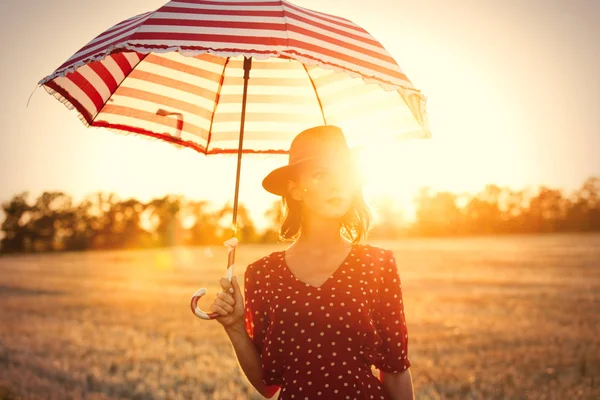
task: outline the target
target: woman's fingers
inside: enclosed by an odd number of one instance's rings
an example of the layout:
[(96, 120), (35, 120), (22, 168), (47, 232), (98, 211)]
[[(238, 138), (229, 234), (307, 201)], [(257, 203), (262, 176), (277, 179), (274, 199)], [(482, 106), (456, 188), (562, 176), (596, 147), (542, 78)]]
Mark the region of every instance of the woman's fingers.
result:
[(233, 306), (224, 301), (220, 299), (216, 299), (214, 303), (215, 304), (229, 313), (233, 312)]
[(223, 277), (222, 277), (219, 282), (224, 292), (229, 294), (233, 294), (234, 292), (234, 290), (231, 284), (227, 278)]
[(218, 299), (232, 306), (236, 303), (235, 302), (234, 298), (230, 295), (224, 292), (219, 292), (217, 295), (217, 299)]
[(237, 299), (241, 300), (242, 305), (243, 303), (243, 301), (242, 292), (240, 288), (239, 284), (237, 280), (237, 276), (234, 276), (232, 282), (234, 290), (234, 294), (233, 295), (235, 299)]
[(219, 314), (221, 316), (228, 316), (229, 314), (228, 312), (221, 307), (215, 303), (212, 303), (210, 307), (211, 312)]
[(235, 276), (231, 283), (227, 278), (223, 277), (219, 281), (222, 291), (218, 293), (210, 307), (210, 311), (218, 315), (217, 320), (223, 324), (228, 326), (239, 321), (243, 316), (243, 299), (240, 287)]
[(222, 291), (218, 293), (211, 307), (211, 311), (223, 317), (232, 315), (236, 312), (234, 307), (236, 304), (236, 300), (239, 299), (241, 304), (243, 304), (243, 300), (240, 288), (234, 276), (232, 283), (224, 277), (220, 279), (219, 283), (222, 288)]
[(233, 296), (234, 290), (231, 284), (227, 279), (223, 277), (219, 282), (223, 290), (217, 294), (216, 298), (211, 306), (211, 311), (217, 313), (221, 316), (226, 316), (234, 311), (233, 305), (236, 303)]

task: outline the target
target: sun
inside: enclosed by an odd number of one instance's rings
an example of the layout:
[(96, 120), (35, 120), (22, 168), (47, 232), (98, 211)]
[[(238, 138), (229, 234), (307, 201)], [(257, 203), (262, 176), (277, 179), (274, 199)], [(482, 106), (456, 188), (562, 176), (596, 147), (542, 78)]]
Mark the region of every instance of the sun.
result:
[(384, 141), (360, 149), (358, 153), (358, 162), (364, 182), (364, 193), (366, 198), (370, 203), (375, 204), (384, 199), (391, 200), (406, 217), (411, 218), (414, 213), (414, 206), (413, 199), (423, 185), (423, 177), (430, 171), (426, 171), (427, 161), (423, 159), (426, 153), (422, 145), (412, 141), (395, 142), (391, 141)]

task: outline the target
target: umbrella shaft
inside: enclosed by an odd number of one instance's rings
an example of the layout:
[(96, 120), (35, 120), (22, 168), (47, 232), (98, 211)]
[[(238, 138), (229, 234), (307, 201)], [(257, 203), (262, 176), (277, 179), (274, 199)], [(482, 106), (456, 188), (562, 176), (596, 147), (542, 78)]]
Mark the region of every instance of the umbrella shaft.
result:
[[(242, 154), (246, 111), (247, 95), (248, 84), (252, 62), (252, 58), (248, 57), (244, 57), (244, 79), (242, 101), (242, 107), (240, 127), (239, 143), (238, 150), (237, 167), (235, 189), (233, 210), (232, 225), (234, 231), (234, 235), (237, 235), (237, 216), (238, 210), (239, 188), (241, 169)], [(229, 256), (228, 267), (234, 264), (235, 258), (235, 247)]]

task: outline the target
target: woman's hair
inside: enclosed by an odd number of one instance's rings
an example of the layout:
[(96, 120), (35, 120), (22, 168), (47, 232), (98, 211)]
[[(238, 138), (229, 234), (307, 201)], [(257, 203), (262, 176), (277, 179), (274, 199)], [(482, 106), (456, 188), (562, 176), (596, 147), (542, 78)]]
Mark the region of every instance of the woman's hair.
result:
[[(356, 244), (366, 237), (371, 223), (371, 213), (363, 196), (362, 189), (355, 194), (348, 212), (342, 217), (340, 229), (342, 235), (349, 240)], [(285, 241), (295, 240), (301, 232), (302, 222), (302, 203), (291, 198), (291, 196), (283, 196), (284, 209), (283, 220), (279, 232), (280, 240)]]

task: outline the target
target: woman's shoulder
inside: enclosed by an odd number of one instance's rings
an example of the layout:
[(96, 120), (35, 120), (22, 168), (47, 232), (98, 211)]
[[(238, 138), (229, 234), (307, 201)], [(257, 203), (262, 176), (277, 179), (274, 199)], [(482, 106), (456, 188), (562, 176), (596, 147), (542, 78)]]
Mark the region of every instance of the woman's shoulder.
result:
[(360, 256), (356, 258), (356, 262), (361, 264), (363, 268), (367, 268), (370, 274), (374, 275), (377, 278), (381, 278), (389, 274), (394, 274), (397, 270), (397, 265), (395, 255), (393, 250), (380, 246), (368, 244), (361, 244), (359, 247)]
[(369, 244), (359, 244), (357, 246), (363, 256), (372, 258), (376, 261), (384, 261), (389, 260), (394, 258), (394, 252), (387, 248), (375, 245)]
[(271, 253), (252, 262), (247, 266), (245, 274), (248, 275), (259, 275), (265, 271), (272, 269), (272, 267), (276, 266), (279, 260), (281, 260), (283, 252), (279, 251)]

